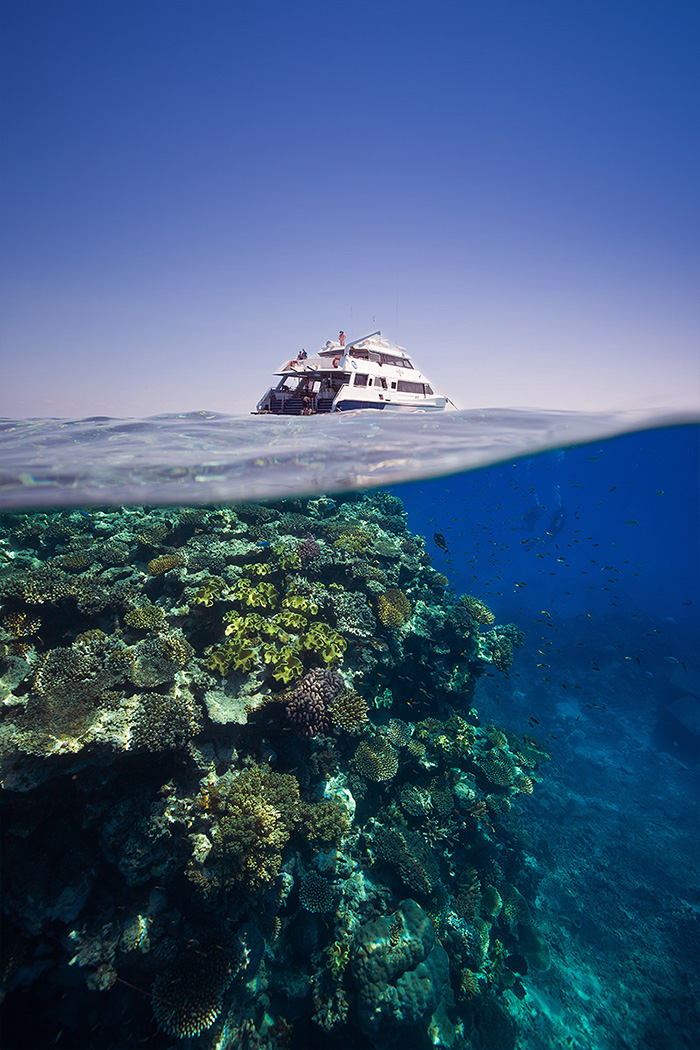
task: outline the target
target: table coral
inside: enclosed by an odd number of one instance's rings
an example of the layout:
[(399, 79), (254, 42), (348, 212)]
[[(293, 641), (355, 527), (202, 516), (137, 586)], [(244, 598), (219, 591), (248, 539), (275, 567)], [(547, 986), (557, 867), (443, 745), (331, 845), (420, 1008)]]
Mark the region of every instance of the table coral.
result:
[(470, 595), (461, 595), (460, 602), (464, 607), (473, 620), (480, 624), (487, 625), (493, 624), (495, 620), (494, 614), (482, 600)]
[(214, 1023), (221, 1011), (223, 995), (231, 979), (229, 963), (221, 952), (204, 955), (196, 950), (182, 955), (155, 979), (152, 990), (154, 1016), (159, 1027), (167, 1034), (179, 1039), (195, 1037)]

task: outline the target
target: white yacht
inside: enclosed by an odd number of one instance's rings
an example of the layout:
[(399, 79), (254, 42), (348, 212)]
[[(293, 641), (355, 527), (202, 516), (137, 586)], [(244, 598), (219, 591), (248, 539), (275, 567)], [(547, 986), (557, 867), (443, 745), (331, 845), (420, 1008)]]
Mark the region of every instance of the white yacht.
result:
[(346, 344), (342, 332), (340, 341), (330, 341), (314, 356), (305, 356), (305, 350), (296, 358), (286, 362), (274, 375), (280, 377), (276, 385), (270, 388), (257, 404), (255, 414), (306, 415), (367, 409), (410, 411), (443, 411), (449, 399), (437, 395), (424, 375), (416, 369), (404, 348), (391, 345), (381, 338), (381, 332), (377, 331)]

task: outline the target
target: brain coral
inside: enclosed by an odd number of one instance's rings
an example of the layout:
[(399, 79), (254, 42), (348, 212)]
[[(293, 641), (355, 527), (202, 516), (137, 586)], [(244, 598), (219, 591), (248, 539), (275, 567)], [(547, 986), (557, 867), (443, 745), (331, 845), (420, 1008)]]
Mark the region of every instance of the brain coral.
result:
[(433, 925), (429, 917), (413, 899), (403, 900), (395, 912), (360, 927), (356, 933), (351, 967), (358, 998), (358, 1015), (361, 1027), (375, 1045), (429, 1046), (428, 1027), (431, 1016), (437, 1009), (448, 990), (449, 962), (445, 949), (437, 942)]
[(379, 618), (383, 624), (394, 627), (401, 627), (411, 616), (411, 606), (403, 591), (397, 588), (389, 588), (377, 598), (377, 605)]

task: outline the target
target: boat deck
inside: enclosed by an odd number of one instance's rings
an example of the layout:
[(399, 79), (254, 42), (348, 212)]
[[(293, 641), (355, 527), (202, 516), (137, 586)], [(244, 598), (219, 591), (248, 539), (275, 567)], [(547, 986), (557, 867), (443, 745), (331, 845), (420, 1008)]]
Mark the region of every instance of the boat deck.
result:
[(292, 396), (284, 399), (278, 398), (270, 401), (268, 405), (263, 411), (267, 414), (288, 415), (319, 414), (330, 413), (332, 410), (333, 398), (323, 398), (319, 397), (305, 398)]

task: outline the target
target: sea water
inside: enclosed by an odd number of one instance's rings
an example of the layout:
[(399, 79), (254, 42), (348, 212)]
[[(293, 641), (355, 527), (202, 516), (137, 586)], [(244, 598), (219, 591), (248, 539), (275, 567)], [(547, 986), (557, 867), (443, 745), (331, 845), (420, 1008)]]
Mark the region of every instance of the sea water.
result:
[(691, 417), (495, 411), (406, 418), (238, 419), (197, 413), (146, 420), (4, 421), (0, 430), (0, 676), (3, 797), (3, 1044), (8, 1047), (289, 1047), (678, 1048), (692, 1045), (698, 1029), (697, 787), (700, 752), (699, 422)]

